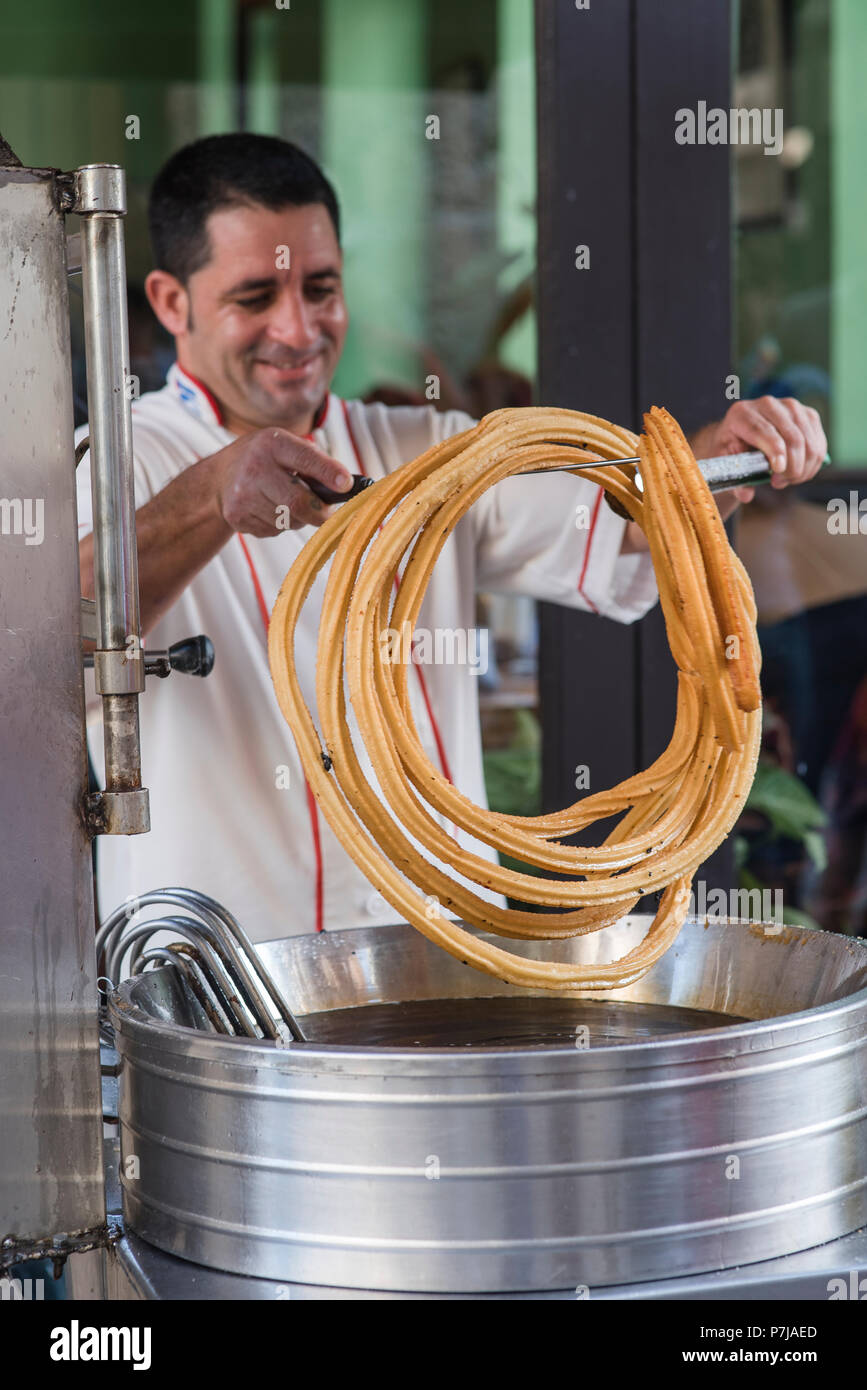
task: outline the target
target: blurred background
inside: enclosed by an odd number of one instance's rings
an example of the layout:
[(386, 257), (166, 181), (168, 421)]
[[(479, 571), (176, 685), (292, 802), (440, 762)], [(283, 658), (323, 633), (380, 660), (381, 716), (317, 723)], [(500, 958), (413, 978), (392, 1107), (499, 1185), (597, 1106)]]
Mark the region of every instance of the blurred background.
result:
[[(764, 666), (765, 734), (761, 770), (728, 855), (708, 877), (782, 890), (786, 917), (851, 934), (867, 935), (867, 507), (861, 534), (858, 506), (867, 495), (867, 262), (863, 152), (867, 142), (867, 4), (862, 0), (649, 0), (612, 0), (581, 15), (569, 0), (286, 0), (155, 0), (137, 7), (104, 0), (44, 0), (36, 7), (0, 0), (0, 128), (25, 164), (62, 167), (109, 160), (126, 168), (131, 369), (144, 391), (161, 385), (173, 353), (140, 288), (151, 263), (144, 214), (150, 181), (169, 153), (203, 134), (244, 129), (288, 137), (316, 156), (335, 185), (343, 207), (346, 292), (353, 322), (334, 388), (342, 396), (485, 411), (537, 402), (603, 413), (635, 428), (651, 403), (667, 404), (689, 428), (721, 416), (736, 394), (795, 396), (820, 410), (829, 438), (834, 469), (799, 494), (760, 492), (737, 522), (736, 542), (756, 588)], [(606, 638), (599, 620), (540, 615), (531, 600), (483, 594), (478, 620), (494, 632), (497, 660), (482, 689), (489, 794), (496, 807), (525, 814), (574, 798), (574, 767), (591, 762), (594, 791), (648, 762), (671, 711), (669, 674), (657, 675), (658, 629)], [(785, 137), (778, 156), (752, 145), (702, 152), (709, 183), (694, 185), (676, 165), (672, 111), (704, 93), (703, 81), (724, 90), (723, 105), (783, 109)], [(640, 367), (653, 293), (675, 304), (696, 337), (667, 341), (667, 355), (702, 370), (714, 389), (696, 393), (675, 360), (660, 399)], [(564, 218), (566, 242), (586, 241), (585, 204), (594, 267), (609, 243), (600, 299), (583, 299), (551, 268)], [(651, 260), (647, 249), (667, 217), (688, 228), (698, 208), (711, 210), (714, 245)], [(612, 680), (629, 690), (621, 735), (583, 759), (597, 721), (609, 717)], [(79, 308), (74, 302), (76, 424), (86, 419)], [(656, 204), (652, 181), (661, 170), (680, 180), (682, 200)], [(700, 358), (706, 339), (714, 338), (713, 368)], [(609, 387), (632, 372), (626, 397)], [(621, 290), (634, 310), (617, 309)]]

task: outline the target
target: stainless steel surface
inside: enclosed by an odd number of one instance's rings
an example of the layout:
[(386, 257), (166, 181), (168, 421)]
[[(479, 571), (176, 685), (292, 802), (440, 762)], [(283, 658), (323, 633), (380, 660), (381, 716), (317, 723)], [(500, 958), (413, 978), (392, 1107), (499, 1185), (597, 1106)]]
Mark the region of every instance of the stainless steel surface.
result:
[(81, 216), (80, 244), (87, 366), (89, 427), (94, 529), (94, 578), (98, 637), (94, 660), (96, 690), (102, 695), (106, 778), (105, 797), (96, 796), (93, 829), (100, 833), (143, 833), (149, 829), (148, 798), (142, 786), (137, 695), (145, 688), (140, 626), (130, 403), (128, 392), (129, 357), (123, 229), (125, 191), (123, 171), (114, 165), (91, 165), (75, 171), (75, 210)]
[[(862, 1301), (867, 1290), (867, 1227), (853, 1234), (800, 1253), (731, 1270), (631, 1284), (592, 1288), (575, 1286), (553, 1291), (475, 1294), (476, 1299), (491, 1300), (575, 1301), (579, 1296), (590, 1301), (828, 1301), (832, 1291), (841, 1295), (841, 1281), (851, 1299), (853, 1287)], [(85, 1269), (72, 1275), (71, 1298), (106, 1297), (126, 1301), (300, 1301), (414, 1300), (431, 1297), (443, 1300), (466, 1297), (460, 1294), (361, 1290), (353, 1288), (306, 1285), (219, 1272), (160, 1251), (128, 1231), (109, 1252), (98, 1255), (105, 1265), (105, 1294), (89, 1292)], [(91, 1275), (90, 1286), (99, 1279)]]
[[(467, 1045), (441, 1034), (441, 1046), (403, 1045), (301, 1043), (284, 1049), (193, 1030), (195, 1006), (174, 969), (161, 968), (122, 985), (110, 1004), (121, 1059), (119, 1107), (123, 1158), (135, 1156), (138, 1178), (123, 1182), (128, 1227), (163, 1250), (215, 1268), (312, 1285), (425, 1292), (495, 1292), (608, 1286), (724, 1268), (771, 1258), (837, 1238), (867, 1222), (867, 945), (797, 928), (693, 920), (643, 981), (606, 999), (560, 1000), (483, 979), (405, 926), (297, 937), (258, 947), (282, 991), (314, 1031), (324, 1012), (358, 1006), (355, 1039), (364, 1039), (364, 1005), (444, 999), (443, 1017), (454, 1027), (455, 1000), (514, 1000), (518, 1024), (496, 1011), (497, 1046)], [(521, 946), (529, 954), (588, 960), (623, 954), (642, 937), (649, 919), (632, 917), (600, 936)], [(647, 1035), (648, 1006), (747, 1017), (751, 1022)], [(560, 1033), (552, 1047), (520, 1041), (533, 1000), (532, 1031)], [(626, 1005), (637, 1005), (631, 1042), (610, 1042), (610, 1028), (629, 1029)], [(562, 1030), (572, 1022), (572, 1045), (563, 1045)]]
[[(0, 239), (6, 270), (0, 282), (0, 378), (4, 391), (2, 533), (0, 537), (0, 743), (3, 849), (0, 873), (0, 1237), (10, 1235), (26, 1246), (63, 1234), (101, 1229), (104, 1217), (91, 856), (82, 812), (86, 786), (84, 699), (82, 679), (70, 351), (64, 228), (54, 171), (0, 167)], [(37, 521), (41, 509), (44, 524), (27, 535), (27, 520)], [(3, 1245), (0, 1263), (15, 1251)]]
[[(140, 895), (118, 908), (101, 926), (96, 941), (99, 969), (115, 984), (125, 976), (124, 963), (135, 974), (147, 956), (151, 940), (170, 930), (182, 940), (174, 949), (184, 956), (174, 961), (192, 992), (191, 1004), (201, 1006), (196, 1022), (205, 1029), (210, 1024), (216, 1031), (283, 1044), (304, 1038), (304, 1033), (264, 963), (234, 917), (215, 900), (191, 889), (165, 888)], [(189, 915), (136, 922), (141, 913), (163, 906), (185, 907)]]
[(149, 802), (147, 790), (142, 788), (130, 788), (123, 791), (110, 792), (98, 790), (88, 794), (86, 810), (86, 825), (91, 836), (106, 834), (129, 834), (142, 833), (143, 820), (149, 816)]

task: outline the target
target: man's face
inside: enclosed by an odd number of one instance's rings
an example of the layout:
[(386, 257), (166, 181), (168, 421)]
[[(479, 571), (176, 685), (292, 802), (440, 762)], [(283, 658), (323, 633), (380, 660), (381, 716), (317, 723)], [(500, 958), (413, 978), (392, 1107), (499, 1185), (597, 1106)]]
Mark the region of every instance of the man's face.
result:
[(207, 264), (190, 276), (187, 287), (190, 311), (186, 332), (177, 333), (179, 362), (208, 387), (222, 406), (227, 426), (236, 432), (275, 424), (299, 433), (307, 432), (333, 378), (346, 335), (348, 318), (341, 281), (342, 259), (333, 224), (325, 206), (319, 203), (273, 211), (257, 204), (232, 207), (213, 212), (206, 223), (211, 254)]

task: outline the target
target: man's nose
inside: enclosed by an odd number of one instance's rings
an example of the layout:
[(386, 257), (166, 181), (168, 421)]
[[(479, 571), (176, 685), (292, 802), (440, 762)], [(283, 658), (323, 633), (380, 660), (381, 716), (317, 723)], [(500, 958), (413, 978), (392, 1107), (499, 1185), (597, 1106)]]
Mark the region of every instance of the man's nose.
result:
[(313, 346), (319, 335), (310, 306), (306, 301), (302, 293), (288, 287), (274, 301), (269, 317), (267, 335), (274, 340), (296, 348), (307, 348)]

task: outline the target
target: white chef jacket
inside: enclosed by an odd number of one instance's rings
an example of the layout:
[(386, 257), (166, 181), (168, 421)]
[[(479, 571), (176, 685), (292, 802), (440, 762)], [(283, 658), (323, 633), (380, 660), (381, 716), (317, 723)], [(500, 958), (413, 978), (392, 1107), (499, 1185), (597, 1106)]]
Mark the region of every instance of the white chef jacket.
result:
[[(140, 703), (143, 782), (150, 790), (152, 830), (140, 836), (103, 836), (98, 843), (98, 894), (102, 917), (124, 901), (154, 888), (181, 885), (205, 892), (230, 908), (254, 942), (314, 931), (391, 923), (397, 914), (361, 873), (328, 826), (308, 789), (294, 743), (275, 698), (267, 658), (267, 622), (281, 583), (312, 530), (306, 528), (264, 538), (235, 534), (193, 580), (146, 638), (146, 647), (160, 650), (187, 636), (206, 633), (214, 643), (217, 660), (209, 678), (149, 678)], [(658, 596), (649, 556), (619, 556), (625, 522), (602, 502), (601, 488), (570, 475), (507, 479), (483, 495), (449, 536), (435, 567), (420, 615), (419, 629), (474, 629), (476, 589), (524, 593), (631, 623), (645, 613)], [(146, 394), (132, 405), (136, 507), (140, 508), (190, 465), (233, 442), (211, 393), (175, 363), (163, 389)], [(476, 423), (462, 412), (344, 401), (331, 393), (314, 424), (313, 442), (352, 472), (380, 478), (430, 447)], [(414, 665), (409, 680), (418, 734), (431, 761), (477, 804), (486, 805), (478, 705), (478, 678), (469, 663)], [(315, 711), (315, 655), (325, 578), (321, 574), (303, 611), (296, 637), (297, 664), (306, 702)], [(102, 775), (102, 737), (99, 704), (87, 673), (91, 754)], [(78, 468), (79, 535), (93, 528), (88, 460)], [(459, 841), (489, 861), (496, 852), (462, 832)]]

